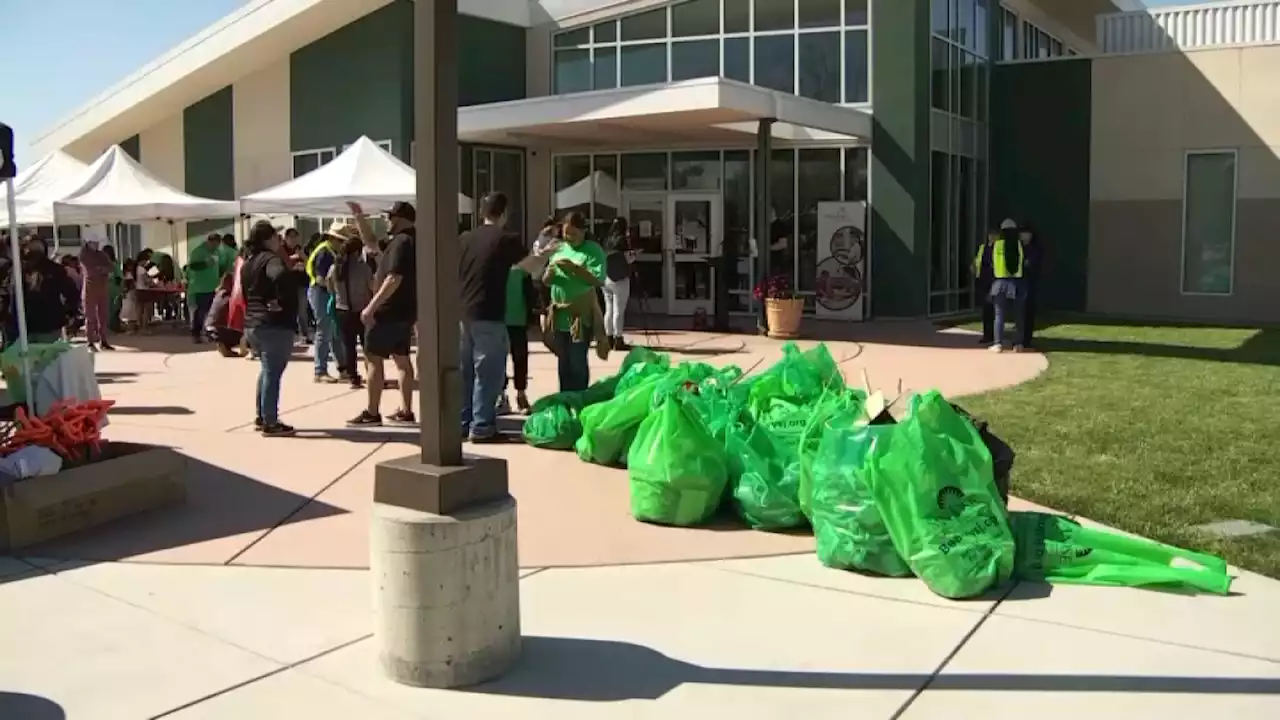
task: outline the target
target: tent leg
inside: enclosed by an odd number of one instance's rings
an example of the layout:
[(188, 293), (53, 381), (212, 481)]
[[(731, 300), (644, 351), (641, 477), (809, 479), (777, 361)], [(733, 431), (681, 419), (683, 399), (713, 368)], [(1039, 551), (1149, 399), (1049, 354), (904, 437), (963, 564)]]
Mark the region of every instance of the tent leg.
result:
[(34, 414), (34, 402), (29, 353), (28, 333), (25, 312), (25, 290), (21, 265), (21, 248), (19, 243), (14, 183), (12, 178), (5, 178), (7, 208), (10, 222), (10, 248), (12, 260), (11, 267), (15, 301), (14, 311), (17, 317), (19, 353), (26, 395), (25, 402), (28, 413)]

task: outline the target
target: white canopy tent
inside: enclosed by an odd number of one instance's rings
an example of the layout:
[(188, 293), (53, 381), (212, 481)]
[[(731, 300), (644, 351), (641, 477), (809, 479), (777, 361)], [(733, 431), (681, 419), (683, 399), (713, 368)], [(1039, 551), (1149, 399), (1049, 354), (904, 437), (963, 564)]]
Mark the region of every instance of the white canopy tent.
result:
[(237, 217), (240, 206), (233, 200), (217, 200), (187, 194), (151, 174), (117, 144), (110, 148), (90, 166), (80, 185), (54, 204), (54, 211), (58, 221), (73, 224), (108, 223), (134, 223), (152, 221), (168, 222)]
[[(350, 215), (347, 202), (356, 202), (376, 209), (399, 201), (416, 202), (416, 174), (414, 169), (363, 135), (333, 160), (308, 173), (276, 186), (242, 197), (239, 210), (243, 214), (289, 214), (305, 216), (326, 217)], [(459, 214), (473, 212), (473, 201), (464, 195), (458, 194)]]
[[(79, 187), (88, 169), (87, 165), (59, 150), (46, 155), (16, 177), (14, 181), (15, 203), (17, 210), (14, 225), (49, 225), (53, 223), (53, 203)], [(0, 224), (6, 226), (10, 224), (7, 208), (0, 208)]]
[(597, 170), (573, 185), (556, 193), (556, 209), (563, 209), (589, 204), (593, 202), (617, 209), (621, 207), (621, 191), (616, 181), (610, 176), (602, 171)]

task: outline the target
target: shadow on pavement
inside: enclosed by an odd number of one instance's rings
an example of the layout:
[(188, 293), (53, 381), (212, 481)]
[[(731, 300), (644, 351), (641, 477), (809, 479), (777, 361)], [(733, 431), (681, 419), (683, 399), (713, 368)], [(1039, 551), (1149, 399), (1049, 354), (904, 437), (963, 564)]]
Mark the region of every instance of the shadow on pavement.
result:
[(187, 498), (184, 503), (160, 508), (47, 543), (22, 550), (23, 555), (64, 559), (107, 561), (124, 559), (220, 539), (244, 535), (244, 542), (227, 548), (209, 561), (224, 562), (252, 540), (251, 535), (265, 532), (301, 519), (298, 514), (303, 507), (307, 507), (306, 520), (347, 513), (342, 509), (193, 458), (188, 458)]
[(932, 691), (1107, 692), (1181, 694), (1280, 694), (1280, 679), (1231, 677), (1182, 677), (1098, 675), (962, 674), (863, 673), (750, 670), (704, 667), (676, 660), (652, 649), (630, 643), (572, 638), (524, 637), (521, 663), (507, 676), (495, 682), (470, 688), (467, 692), (507, 696), (601, 702), (659, 698), (686, 683), (727, 686), (860, 690), (917, 690), (926, 687)]
[(110, 414), (117, 416), (143, 416), (166, 415), (193, 415), (194, 411), (189, 408), (176, 406), (123, 406), (117, 404), (110, 409)]
[(0, 718), (11, 718), (15, 720), (65, 720), (67, 715), (61, 706), (57, 703), (42, 697), (21, 693), (15, 693), (0, 691)]

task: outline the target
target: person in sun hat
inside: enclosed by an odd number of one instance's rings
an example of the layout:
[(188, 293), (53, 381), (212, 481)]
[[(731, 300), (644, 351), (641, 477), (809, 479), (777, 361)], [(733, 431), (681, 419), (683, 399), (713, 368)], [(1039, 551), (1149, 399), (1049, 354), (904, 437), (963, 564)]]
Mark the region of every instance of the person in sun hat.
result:
[[(342, 220), (335, 220), (325, 231), (319, 241), (307, 257), (305, 271), (308, 279), (307, 300), (315, 320), (314, 349), (314, 382), (321, 383), (350, 382), (352, 371), (344, 355), (341, 343), (337, 343), (337, 326), (330, 306), (332, 298), (327, 281), (328, 274), (338, 258), (343, 245), (358, 232), (355, 228)], [(337, 363), (340, 377), (336, 379), (328, 374), (328, 362), (331, 351)]]

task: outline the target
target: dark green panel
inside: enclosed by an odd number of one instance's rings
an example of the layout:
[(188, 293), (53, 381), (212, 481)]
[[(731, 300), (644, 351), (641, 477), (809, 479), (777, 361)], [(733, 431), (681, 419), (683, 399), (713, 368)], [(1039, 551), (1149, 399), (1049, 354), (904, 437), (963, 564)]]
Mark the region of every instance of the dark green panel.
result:
[(523, 28), (489, 20), (463, 15), (458, 17), (459, 105), (464, 106), (522, 99), (526, 97), (526, 32)]
[(135, 135), (119, 143), (122, 149), (135, 160), (141, 162), (140, 139), (140, 135)]
[[(219, 199), (235, 199), (234, 162), (234, 141), (233, 92), (230, 85), (185, 109), (183, 115), (183, 127), (185, 190), (194, 195)], [(203, 238), (210, 232), (228, 233), (233, 231), (234, 218), (226, 218), (187, 223), (187, 239)]]
[(1091, 60), (1081, 58), (1049, 62), (1004, 64), (994, 67), (991, 94), (991, 159), (990, 216), (995, 223), (1006, 217), (1033, 224), (1047, 247), (1049, 269), (1042, 281), (1042, 301), (1047, 308), (1084, 312), (1087, 298), (1091, 131)]
[(394, 154), (408, 161), (412, 118), (411, 100), (412, 66), (413, 4), (410, 0), (397, 0), (391, 4), (344, 27), (293, 53), (290, 59), (291, 81), (291, 149), (295, 151), (340, 147), (366, 135), (375, 141), (391, 140)]
[(871, 32), (874, 118), (872, 135), (871, 188), (871, 277), (872, 313), (878, 316), (921, 316), (927, 313), (927, 280), (929, 213), (929, 0), (873, 0)]

